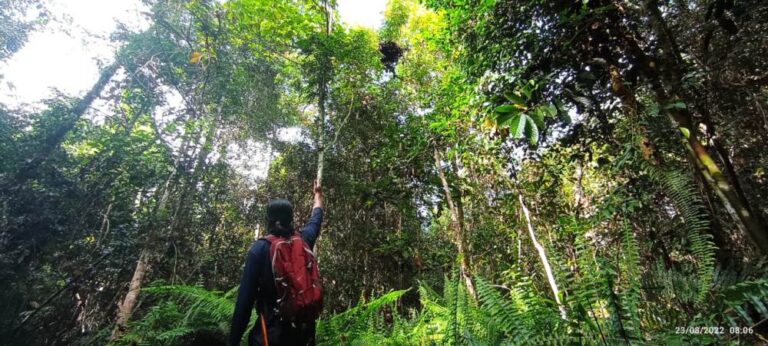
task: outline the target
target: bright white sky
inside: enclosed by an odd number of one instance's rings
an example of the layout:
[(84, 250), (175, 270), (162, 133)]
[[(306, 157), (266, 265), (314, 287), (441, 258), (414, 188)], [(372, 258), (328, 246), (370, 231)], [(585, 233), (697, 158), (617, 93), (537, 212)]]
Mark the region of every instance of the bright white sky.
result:
[(58, 18), (70, 17), (72, 25), (67, 27), (69, 34), (62, 32), (62, 27), (49, 27), (31, 34), (26, 45), (8, 60), (6, 64), (0, 64), (0, 102), (13, 106), (24, 103), (34, 103), (42, 99), (52, 96), (52, 87), (70, 96), (79, 96), (95, 82), (99, 71), (97, 61), (107, 62), (111, 61), (116, 48), (109, 40), (109, 36), (115, 29), (118, 21), (125, 23), (131, 28), (140, 30), (148, 26), (146, 20), (139, 14), (139, 10), (146, 10), (139, 0), (44, 0), (50, 11)]
[(338, 9), (343, 21), (351, 25), (358, 25), (377, 29), (382, 25), (387, 0), (337, 0)]
[[(148, 10), (138, 0), (40, 0), (45, 2), (52, 13), (58, 17), (71, 17), (73, 26), (68, 27), (69, 34), (62, 32), (62, 28), (48, 28), (31, 34), (26, 45), (4, 64), (0, 64), (0, 102), (12, 107), (22, 104), (33, 104), (53, 95), (54, 88), (68, 96), (81, 96), (94, 82), (98, 76), (98, 62), (109, 63), (117, 47), (109, 41), (109, 36), (120, 22), (137, 31), (147, 28), (149, 24), (139, 12)], [(381, 25), (386, 0), (338, 0), (338, 8), (343, 21), (349, 24), (377, 28)]]

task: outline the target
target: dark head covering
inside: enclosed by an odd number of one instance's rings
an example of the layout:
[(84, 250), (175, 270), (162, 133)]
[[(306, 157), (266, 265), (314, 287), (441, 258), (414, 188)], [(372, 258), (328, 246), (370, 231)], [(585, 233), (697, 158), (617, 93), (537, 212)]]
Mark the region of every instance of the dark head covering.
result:
[(286, 236), (292, 234), (293, 210), (293, 206), (287, 199), (277, 199), (269, 202), (267, 209), (268, 232), (275, 235)]

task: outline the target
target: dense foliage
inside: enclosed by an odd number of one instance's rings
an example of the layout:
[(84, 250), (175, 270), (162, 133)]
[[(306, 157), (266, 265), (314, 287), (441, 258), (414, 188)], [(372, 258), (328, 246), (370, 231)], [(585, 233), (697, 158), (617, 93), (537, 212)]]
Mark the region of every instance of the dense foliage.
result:
[[(228, 331), (246, 249), (264, 230), (264, 208), (269, 198), (288, 198), (296, 205), (297, 221), (309, 218), (312, 180), (323, 179), (326, 219), (316, 250), (324, 279), (326, 309), (318, 327), (318, 341), (324, 345), (543, 344), (730, 344), (768, 342), (768, 172), (768, 3), (757, 1), (700, 1), (390, 0), (379, 31), (342, 24), (332, 0), (145, 0), (150, 28), (138, 33), (122, 30), (112, 35), (121, 47), (91, 89), (80, 98), (53, 97), (42, 108), (0, 109), (0, 344), (222, 344)], [(45, 8), (31, 19), (31, 2), (0, 1), (0, 61), (21, 49), (29, 32), (44, 24)]]

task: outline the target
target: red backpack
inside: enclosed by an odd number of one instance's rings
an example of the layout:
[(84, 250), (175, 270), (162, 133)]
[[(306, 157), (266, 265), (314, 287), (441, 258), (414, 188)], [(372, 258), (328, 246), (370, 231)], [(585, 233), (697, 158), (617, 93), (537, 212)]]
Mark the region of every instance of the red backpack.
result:
[(297, 231), (289, 238), (269, 234), (264, 238), (270, 242), (270, 258), (276, 286), (278, 307), (281, 319), (291, 322), (313, 322), (318, 318), (322, 310), (322, 288), (318, 265), (315, 255)]

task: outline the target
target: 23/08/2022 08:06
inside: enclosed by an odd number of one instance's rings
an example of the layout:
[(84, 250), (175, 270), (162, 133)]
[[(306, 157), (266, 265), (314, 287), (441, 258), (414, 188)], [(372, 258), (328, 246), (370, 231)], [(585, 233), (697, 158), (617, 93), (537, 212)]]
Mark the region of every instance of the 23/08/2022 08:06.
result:
[(690, 326), (686, 327), (676, 327), (675, 334), (704, 334), (721, 335), (726, 333), (731, 334), (742, 334), (746, 335), (755, 333), (752, 327), (731, 327), (727, 328), (719, 326)]

